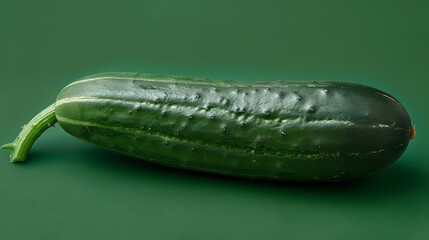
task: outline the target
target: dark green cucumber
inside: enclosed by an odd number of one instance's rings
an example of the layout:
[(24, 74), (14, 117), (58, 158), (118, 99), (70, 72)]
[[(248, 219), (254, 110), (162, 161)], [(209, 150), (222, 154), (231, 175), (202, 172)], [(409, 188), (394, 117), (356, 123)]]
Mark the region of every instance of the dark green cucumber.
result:
[[(285, 81), (263, 82), (216, 81), (212, 80), (137, 73), (104, 73), (86, 77), (67, 86), (59, 94), (55, 104), (30, 122), (42, 124), (26, 127), (15, 142), (5, 146), (13, 151), (11, 161), (24, 161), (26, 154), (37, 136), (56, 120), (65, 131), (82, 140), (134, 157), (174, 167), (244, 177), (300, 181), (323, 180), (347, 180), (369, 175), (389, 165), (402, 155), (414, 133), (409, 115), (401, 104), (393, 97), (377, 89), (352, 83), (328, 82), (289, 82)], [(30, 138), (24, 150), (17, 151), (20, 140)], [(26, 137), (32, 128), (44, 127), (32, 137)]]

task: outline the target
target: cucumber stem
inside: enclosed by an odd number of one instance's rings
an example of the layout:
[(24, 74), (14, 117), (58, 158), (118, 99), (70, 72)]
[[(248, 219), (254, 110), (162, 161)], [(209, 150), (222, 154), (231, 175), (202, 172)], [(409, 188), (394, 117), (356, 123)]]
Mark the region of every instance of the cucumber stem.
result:
[(3, 145), (1, 148), (4, 149), (12, 150), (10, 157), (10, 162), (24, 162), (33, 144), (36, 140), (45, 130), (54, 125), (57, 121), (55, 115), (55, 103), (46, 108), (29, 121), (29, 123), (23, 127), (20, 133), (14, 142)]

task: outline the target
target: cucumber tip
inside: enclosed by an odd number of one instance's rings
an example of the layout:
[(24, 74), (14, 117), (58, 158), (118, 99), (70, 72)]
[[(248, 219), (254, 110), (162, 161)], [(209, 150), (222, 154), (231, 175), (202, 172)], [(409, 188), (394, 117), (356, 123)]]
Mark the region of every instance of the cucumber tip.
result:
[(411, 126), (410, 129), (410, 133), (411, 139), (416, 139), (416, 130), (415, 126)]

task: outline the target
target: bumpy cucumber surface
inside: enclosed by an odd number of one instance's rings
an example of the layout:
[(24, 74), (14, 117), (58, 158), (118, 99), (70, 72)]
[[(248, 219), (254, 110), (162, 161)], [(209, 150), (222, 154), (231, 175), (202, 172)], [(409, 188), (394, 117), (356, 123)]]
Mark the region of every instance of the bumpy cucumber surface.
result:
[(382, 91), (358, 84), (335, 82), (294, 82), (282, 81), (260, 82), (223, 81), (160, 75), (132, 73), (105, 73), (89, 76), (72, 83), (63, 89), (58, 96), (56, 102), (34, 117), (23, 129), (15, 141), (2, 147), (12, 150), (11, 162), (24, 161), (33, 143), (42, 132), (57, 121), (66, 132), (84, 141), (134, 157), (161, 164), (180, 168), (242, 177), (299, 181), (332, 181), (353, 179), (371, 174), (389, 165), (401, 156), (415, 132), (408, 114), (402, 105), (392, 96)]
[(215, 81), (211, 80), (147, 74), (125, 73), (105, 73), (87, 77), (64, 88), (58, 96), (55, 106), (56, 119), (64, 130), (79, 139), (138, 158), (175, 167), (245, 177), (303, 181), (314, 180), (339, 180), (352, 179), (373, 173), (390, 164), (400, 157), (410, 140), (412, 131), (410, 118), (404, 108), (395, 98), (377, 89), (356, 84), (331, 82), (289, 82), (285, 81), (261, 82)]

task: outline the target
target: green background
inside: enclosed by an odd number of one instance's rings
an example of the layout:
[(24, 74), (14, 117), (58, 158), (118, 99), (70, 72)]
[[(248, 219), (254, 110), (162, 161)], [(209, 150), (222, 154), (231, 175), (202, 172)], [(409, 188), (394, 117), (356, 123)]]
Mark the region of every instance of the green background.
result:
[(375, 175), (358, 181), (332, 184), (300, 184), (251, 181), (182, 171), (134, 160), (81, 142), (68, 135), (59, 126), (50, 129), (35, 143), (26, 164), (12, 164), (8, 162), (8, 151), (0, 151), (0, 239), (7, 239), (301, 239), (429, 239), (429, 167), (427, 143), (429, 117), (427, 100), (429, 85), (429, 1), (258, 1), (130, 1), (21, 1), (1, 0), (0, 6), (0, 144), (14, 140), (20, 129), (31, 117), (54, 101), (57, 93), (67, 84), (81, 76), (104, 71), (130, 71), (249, 81), (266, 80), (329, 80), (362, 83), (385, 90), (396, 97), (405, 105), (417, 129), (417, 136), (398, 162)]

